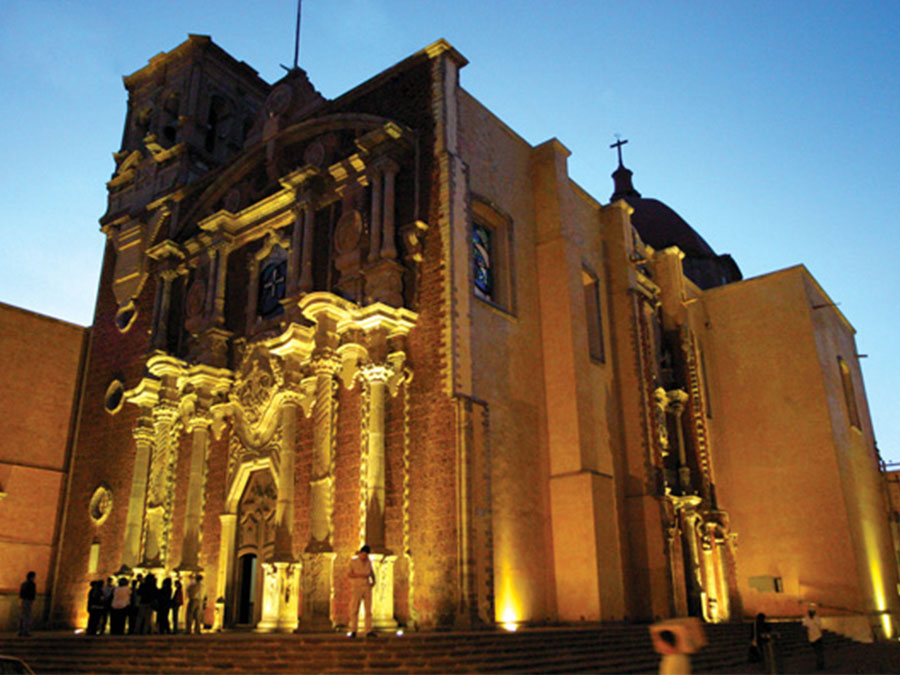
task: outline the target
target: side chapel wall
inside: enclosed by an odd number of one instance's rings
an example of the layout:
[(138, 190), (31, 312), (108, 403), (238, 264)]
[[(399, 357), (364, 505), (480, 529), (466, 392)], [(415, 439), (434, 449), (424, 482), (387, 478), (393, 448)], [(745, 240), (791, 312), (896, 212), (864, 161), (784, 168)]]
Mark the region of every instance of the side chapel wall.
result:
[[(863, 611), (872, 613), (868, 618), (877, 635), (897, 630), (900, 626), (886, 627), (887, 619), (875, 613), (893, 611), (895, 623), (900, 617), (896, 566), (888, 517), (889, 511), (885, 498), (874, 436), (853, 329), (810, 275), (801, 274), (809, 306), (815, 308), (810, 311), (831, 427), (843, 502), (851, 525), (850, 533), (857, 566)], [(839, 356), (850, 369), (853, 401), (858, 410), (860, 428), (852, 427), (838, 364)]]
[(505, 230), (496, 231), (509, 244), (504, 259), (495, 261), (497, 273), (510, 277), (509, 292), (503, 307), (474, 298), (470, 249), (462, 263), (469, 272), (468, 293), (472, 294), (471, 309), (472, 396), (487, 403), (488, 431), (492, 467), (491, 480), (494, 527), (494, 569), (497, 581), (497, 620), (539, 620), (556, 616), (550, 528), (548, 512), (546, 424), (540, 346), (540, 310), (537, 289), (535, 229), (530, 184), (531, 146), (515, 134), (469, 94), (460, 87), (460, 154), (467, 167), (467, 185), (470, 201), (467, 216), (467, 237), (470, 241), (476, 200), (508, 221)]
[[(798, 603), (810, 601), (845, 608), (859, 607), (861, 599), (855, 560), (844, 553), (851, 539), (851, 524), (843, 501), (832, 496), (840, 491), (840, 473), (822, 380), (822, 370), (809, 317), (809, 302), (798, 267), (706, 291), (703, 298), (709, 320), (707, 362), (715, 408), (711, 423), (717, 438), (716, 453), (719, 504), (731, 515), (732, 530), (738, 533), (738, 581), (746, 616), (762, 611), (772, 616), (792, 616), (798, 613)], [(762, 592), (750, 586), (751, 577), (781, 577), (785, 593)]]

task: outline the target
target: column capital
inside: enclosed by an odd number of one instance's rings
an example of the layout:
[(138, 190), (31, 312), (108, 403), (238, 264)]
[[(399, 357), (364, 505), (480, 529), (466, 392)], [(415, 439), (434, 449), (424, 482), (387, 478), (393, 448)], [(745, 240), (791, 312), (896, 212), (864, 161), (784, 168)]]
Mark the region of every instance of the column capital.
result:
[(394, 174), (398, 173), (401, 167), (400, 163), (388, 155), (382, 155), (372, 162), (371, 168), (377, 171), (380, 171), (386, 174)]
[(396, 396), (399, 386), (404, 382), (410, 371), (405, 368), (406, 354), (401, 351), (389, 353), (383, 362), (370, 361), (359, 364), (359, 371), (362, 377), (370, 384), (380, 382), (387, 385), (392, 396)]
[(192, 433), (198, 430), (208, 430), (213, 422), (213, 416), (207, 411), (201, 411), (190, 416), (187, 420), (185, 425), (190, 432)]
[(387, 383), (395, 374), (390, 365), (385, 363), (369, 363), (359, 365), (359, 370), (362, 376), (370, 384), (378, 382), (383, 383)]
[(155, 421), (172, 424), (179, 416), (179, 406), (175, 403), (169, 400), (161, 399), (153, 409), (153, 418)]
[(329, 348), (321, 348), (314, 351), (310, 361), (310, 367), (316, 375), (333, 375), (342, 368), (342, 360), (335, 351)]
[(155, 432), (152, 426), (152, 423), (142, 422), (139, 419), (139, 425), (132, 430), (132, 435), (136, 443), (153, 443), (155, 436)]
[(680, 416), (684, 409), (684, 407), (690, 396), (684, 391), (680, 389), (676, 389), (665, 392), (668, 399), (668, 407), (676, 416)]

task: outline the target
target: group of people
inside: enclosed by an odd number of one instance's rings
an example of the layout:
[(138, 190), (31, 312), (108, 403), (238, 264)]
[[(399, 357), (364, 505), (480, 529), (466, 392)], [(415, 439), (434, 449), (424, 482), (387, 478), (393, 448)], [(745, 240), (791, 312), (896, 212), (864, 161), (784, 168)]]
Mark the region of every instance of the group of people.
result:
[(85, 633), (89, 635), (102, 635), (109, 625), (109, 633), (114, 635), (135, 634), (171, 634), (179, 632), (179, 619), (182, 607), (187, 599), (187, 608), (185, 618), (186, 632), (200, 634), (203, 623), (203, 613), (205, 602), (205, 588), (202, 574), (196, 574), (185, 590), (180, 580), (167, 577), (158, 585), (156, 576), (151, 572), (145, 575), (137, 574), (131, 582), (125, 577), (121, 577), (116, 584), (113, 577), (91, 582), (87, 598), (88, 623)]

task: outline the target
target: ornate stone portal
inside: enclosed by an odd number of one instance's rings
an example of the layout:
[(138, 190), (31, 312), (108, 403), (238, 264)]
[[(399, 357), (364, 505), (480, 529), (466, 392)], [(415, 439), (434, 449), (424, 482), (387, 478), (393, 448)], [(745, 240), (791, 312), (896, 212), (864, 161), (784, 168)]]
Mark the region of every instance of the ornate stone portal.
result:
[[(225, 509), (219, 516), (221, 534), (215, 590), (225, 624), (251, 623), (260, 631), (294, 631), (302, 618), (304, 628), (331, 627), (341, 620), (334, 614), (334, 494), (337, 415), (336, 394), (339, 383), (349, 388), (361, 385), (363, 397), (360, 444), (359, 544), (368, 541), (375, 552), (378, 581), (374, 610), (378, 626), (395, 626), (393, 603), (393, 564), (397, 557), (385, 547), (385, 397), (395, 395), (408, 373), (404, 340), (416, 321), (414, 312), (377, 303), (362, 307), (325, 292), (303, 295), (298, 308), (311, 325), (289, 324), (284, 333), (245, 346), (235, 372), (186, 363), (159, 352), (148, 361), (149, 375), (125, 397), (143, 410), (135, 430), (137, 457), (126, 534), (125, 565), (174, 569), (168, 552), (173, 524), (174, 466), (181, 432), (191, 434), (191, 452), (179, 572), (194, 572), (203, 568), (200, 552), (210, 438), (222, 439), (228, 429)], [(309, 539), (298, 556), (293, 524), (295, 459), (298, 448), (297, 423), (300, 415), (312, 419), (312, 462), (309, 486)]]

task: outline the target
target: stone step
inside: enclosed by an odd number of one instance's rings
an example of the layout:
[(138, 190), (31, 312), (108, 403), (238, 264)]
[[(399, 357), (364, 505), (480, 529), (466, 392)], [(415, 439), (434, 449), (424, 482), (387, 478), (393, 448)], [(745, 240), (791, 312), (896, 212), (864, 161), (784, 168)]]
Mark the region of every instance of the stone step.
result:
[[(353, 640), (337, 634), (313, 635), (261, 635), (249, 633), (222, 633), (199, 636), (79, 636), (58, 634), (26, 640), (0, 638), (0, 652), (22, 657), (36, 672), (330, 672), (381, 672), (401, 670), (411, 672), (656, 672), (659, 658), (653, 651), (647, 626), (617, 624), (606, 626), (525, 630), (517, 632), (422, 633)], [(745, 664), (750, 632), (750, 625), (724, 624), (706, 626), (709, 645), (693, 656), (695, 670), (714, 671)], [(782, 624), (780, 650), (787, 655), (807, 648), (804, 630), (798, 625)], [(843, 638), (826, 633), (826, 646), (840, 643)]]

